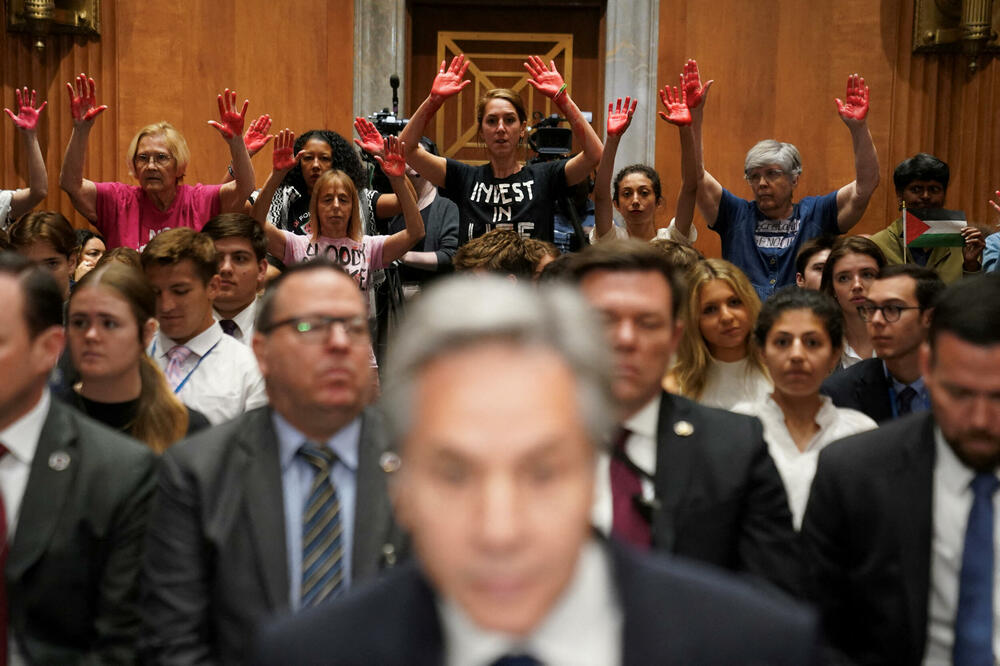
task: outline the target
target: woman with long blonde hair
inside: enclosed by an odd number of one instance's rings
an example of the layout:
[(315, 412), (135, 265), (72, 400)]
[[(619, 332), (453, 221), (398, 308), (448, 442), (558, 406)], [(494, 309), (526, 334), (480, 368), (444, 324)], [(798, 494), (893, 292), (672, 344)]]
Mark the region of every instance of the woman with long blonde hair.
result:
[(155, 294), (142, 273), (126, 264), (112, 262), (89, 271), (77, 284), (69, 301), (67, 321), (68, 347), (81, 380), (73, 387), (72, 402), (86, 414), (145, 443), (160, 454), (173, 443), (188, 434), (209, 425), (205, 416), (184, 406), (172, 393), (162, 372), (144, 351), (155, 332)]
[(770, 380), (759, 350), (753, 341), (752, 330), (761, 306), (755, 290), (743, 272), (733, 264), (721, 259), (706, 259), (695, 264), (687, 273), (688, 297), (684, 314), (685, 328), (673, 366), (665, 382), (670, 389), (706, 405), (728, 409), (739, 402), (755, 400), (770, 390)]

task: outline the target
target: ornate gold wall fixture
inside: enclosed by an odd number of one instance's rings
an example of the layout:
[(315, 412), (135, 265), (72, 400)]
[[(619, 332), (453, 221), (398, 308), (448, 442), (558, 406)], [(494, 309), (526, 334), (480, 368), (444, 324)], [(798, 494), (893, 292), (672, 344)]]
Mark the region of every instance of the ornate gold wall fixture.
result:
[(963, 52), (969, 60), (968, 64), (970, 73), (977, 71), (982, 54), (1000, 53), (1000, 11), (995, 8), (995, 0), (915, 0), (913, 52)]
[(7, 0), (7, 29), (11, 32), (26, 32), (35, 39), (34, 46), (41, 51), (45, 48), (45, 37), (50, 34), (63, 33), (72, 33), (95, 37), (100, 35), (100, 0)]

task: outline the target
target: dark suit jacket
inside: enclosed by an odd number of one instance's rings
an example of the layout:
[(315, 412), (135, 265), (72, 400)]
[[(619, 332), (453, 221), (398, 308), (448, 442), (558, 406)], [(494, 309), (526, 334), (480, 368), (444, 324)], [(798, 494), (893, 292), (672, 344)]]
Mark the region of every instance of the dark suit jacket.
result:
[(139, 632), (138, 577), (144, 534), (155, 481), (155, 457), (147, 447), (86, 417), (53, 397), (31, 467), (5, 569), (11, 628), (22, 653), (31, 664), (132, 663), (135, 659), (134, 642)]
[(837, 370), (822, 383), (820, 393), (830, 396), (836, 406), (857, 410), (867, 415), (880, 424), (894, 418), (889, 395), (890, 384), (886, 377), (882, 359), (873, 358), (863, 360), (848, 368)]
[[(289, 585), (279, 448), (269, 407), (253, 410), (234, 420), (199, 433), (170, 448), (164, 455), (157, 493), (153, 503), (143, 575), (144, 636), (141, 646), (144, 659), (159, 664), (242, 663), (257, 623), (266, 616), (289, 609)], [(359, 455), (354, 537), (351, 549), (352, 577), (355, 582), (374, 576), (381, 568), (394, 564), (404, 538), (394, 523), (380, 459), (388, 444), (377, 412), (368, 409), (363, 413)]]
[[(745, 571), (771, 581), (793, 594), (801, 594), (801, 568), (796, 537), (784, 485), (768, 452), (760, 422), (754, 418), (704, 406), (673, 394), (663, 393), (658, 424), (657, 465), (654, 482), (658, 508), (653, 511), (652, 536), (654, 549), (674, 553), (736, 571)], [(686, 433), (684, 422), (691, 425)]]
[(921, 664), (926, 641), (932, 529), (932, 496), (935, 450), (932, 413), (922, 412), (895, 420), (877, 429), (833, 443), (821, 452), (802, 528), (809, 595), (821, 608), (825, 632), (830, 644), (861, 664)]
[[(611, 546), (613, 572), (624, 617), (623, 666), (674, 664), (724, 666), (731, 664), (807, 665), (814, 662), (817, 627), (813, 612), (788, 600), (773, 598), (712, 569), (677, 559), (653, 558), (619, 546)], [(316, 607), (293, 617), (279, 620), (261, 634), (253, 663), (262, 666), (289, 664), (343, 666), (379, 665), (438, 666), (444, 663), (442, 632), (432, 590), (416, 564), (412, 562), (339, 602)]]

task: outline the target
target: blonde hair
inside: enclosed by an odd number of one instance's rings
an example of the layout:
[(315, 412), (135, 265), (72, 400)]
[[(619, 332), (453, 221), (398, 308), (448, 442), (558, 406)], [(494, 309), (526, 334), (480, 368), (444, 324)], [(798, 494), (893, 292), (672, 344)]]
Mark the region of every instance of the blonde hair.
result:
[(699, 400), (706, 384), (707, 373), (712, 357), (700, 328), (701, 292), (705, 285), (714, 280), (721, 280), (727, 283), (745, 307), (749, 316), (749, 328), (745, 342), (746, 354), (750, 368), (759, 370), (765, 377), (769, 376), (758, 347), (753, 339), (752, 330), (762, 305), (756, 292), (746, 276), (739, 268), (727, 261), (713, 258), (698, 262), (689, 269), (686, 275), (689, 288), (688, 298), (684, 312), (685, 328), (670, 375), (680, 394), (695, 400)]
[(353, 181), (344, 171), (337, 169), (331, 169), (322, 174), (313, 187), (309, 208), (310, 212), (310, 222), (312, 229), (311, 241), (316, 243), (321, 233), (319, 217), (317, 211), (320, 194), (327, 185), (339, 184), (346, 190), (352, 201), (352, 209), (347, 231), (347, 236), (356, 242), (361, 242), (363, 234), (363, 227), (360, 216), (360, 203), (357, 191)]
[(147, 136), (161, 136), (165, 141), (172, 156), (177, 162), (178, 182), (182, 179), (190, 159), (190, 152), (185, 139), (181, 133), (165, 120), (142, 127), (132, 139), (127, 150), (126, 159), (129, 173), (135, 177), (134, 162), (140, 140)]
[(173, 393), (168, 385), (165, 375), (142, 348), (145, 342), (142, 338), (144, 324), (155, 315), (155, 296), (152, 288), (139, 270), (122, 263), (112, 262), (89, 271), (77, 284), (70, 299), (88, 287), (108, 289), (127, 304), (136, 322), (140, 345), (139, 371), (141, 388), (135, 419), (127, 428), (128, 434), (147, 445), (156, 453), (161, 453), (173, 443), (185, 436), (189, 420), (188, 410)]

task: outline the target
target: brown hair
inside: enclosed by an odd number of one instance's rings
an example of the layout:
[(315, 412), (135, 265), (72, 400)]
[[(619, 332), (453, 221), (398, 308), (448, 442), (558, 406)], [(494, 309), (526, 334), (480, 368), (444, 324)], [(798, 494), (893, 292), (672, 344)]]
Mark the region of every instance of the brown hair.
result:
[(530, 278), (534, 271), (534, 262), (529, 257), (524, 241), (516, 231), (504, 229), (495, 229), (460, 246), (453, 259), (453, 265), (456, 271), (464, 271), (477, 270), (526, 278)]
[[(183, 437), (187, 431), (189, 416), (188, 410), (176, 397), (170, 389), (163, 373), (145, 351), (140, 351), (139, 368), (141, 391), (135, 419), (128, 427), (128, 434), (145, 443), (155, 452), (161, 453), (173, 443)], [(130, 266), (115, 261), (100, 267), (96, 267), (81, 279), (70, 298), (71, 304), (74, 296), (89, 287), (110, 289), (127, 304), (135, 320), (141, 347), (145, 342), (142, 338), (143, 326), (155, 315), (155, 294), (142, 273)]]
[(186, 259), (193, 261), (196, 272), (206, 285), (218, 271), (218, 267), (214, 243), (209, 236), (186, 227), (168, 229), (156, 235), (146, 246), (141, 255), (141, 263), (144, 271), (154, 265), (162, 266), (175, 265)]
[(8, 230), (10, 245), (16, 250), (22, 250), (34, 243), (40, 241), (48, 242), (56, 251), (69, 259), (75, 255), (78, 247), (75, 231), (67, 219), (60, 213), (53, 211), (34, 211), (22, 217), (11, 225)]
[(655, 238), (649, 241), (650, 245), (656, 248), (664, 253), (670, 263), (680, 272), (685, 273), (699, 262), (705, 259), (704, 255), (698, 250), (689, 244), (665, 238)]
[(142, 271), (142, 266), (140, 254), (137, 250), (124, 246), (120, 246), (106, 251), (95, 265), (95, 269), (111, 263), (119, 263), (136, 269)]
[(241, 238), (246, 240), (250, 243), (258, 262), (264, 260), (267, 254), (267, 238), (264, 230), (255, 219), (244, 213), (231, 213), (220, 214), (210, 219), (201, 230), (215, 241), (227, 238)]
[(860, 254), (872, 257), (875, 261), (880, 273), (887, 263), (884, 254), (877, 244), (868, 238), (860, 236), (846, 236), (839, 238), (834, 244), (824, 266), (820, 287), (820, 291), (836, 300), (833, 284), (833, 273), (837, 262), (846, 256), (852, 254)]
[(310, 222), (312, 230), (311, 239), (315, 244), (321, 233), (318, 211), (318, 200), (323, 189), (329, 185), (339, 184), (347, 191), (352, 200), (352, 209), (347, 231), (347, 236), (356, 242), (362, 242), (363, 228), (360, 215), (360, 203), (357, 190), (352, 179), (344, 171), (337, 169), (332, 169), (323, 173), (314, 185), (312, 191), (309, 208), (310, 212)]
[(483, 118), (485, 114), (485, 108), (489, 101), (495, 99), (499, 99), (507, 101), (513, 105), (515, 109), (519, 119), (522, 124), (527, 121), (527, 113), (523, 102), (520, 96), (512, 90), (507, 88), (494, 88), (486, 92), (477, 104), (476, 111), (476, 116), (477, 130), (482, 124)]

